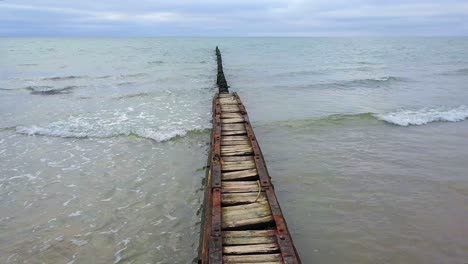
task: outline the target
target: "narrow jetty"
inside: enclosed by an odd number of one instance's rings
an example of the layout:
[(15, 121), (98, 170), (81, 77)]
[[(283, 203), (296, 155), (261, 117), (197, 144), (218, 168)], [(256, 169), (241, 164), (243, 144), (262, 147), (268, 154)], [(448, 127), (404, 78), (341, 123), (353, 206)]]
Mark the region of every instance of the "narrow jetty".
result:
[(237, 93), (231, 93), (224, 74), (220, 50), (216, 46), (216, 54), (218, 66), (217, 81), (219, 92), (214, 96), (212, 105), (213, 113), (211, 143), (211, 152), (209, 156), (206, 183), (203, 218), (200, 235), (199, 263), (294, 263), (301, 263), (281, 210), (259, 145), (249, 120), (248, 114)]

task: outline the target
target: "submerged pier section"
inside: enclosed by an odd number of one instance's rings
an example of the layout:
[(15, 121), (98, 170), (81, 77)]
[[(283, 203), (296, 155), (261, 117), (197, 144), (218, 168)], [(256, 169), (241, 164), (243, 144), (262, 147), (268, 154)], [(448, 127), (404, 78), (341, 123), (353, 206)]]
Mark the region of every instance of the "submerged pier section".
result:
[(228, 86), (223, 72), (221, 54), (217, 46), (216, 51), (218, 66), (218, 74), (217, 81), (220, 92), (213, 97), (213, 127), (211, 141), (211, 151), (207, 175), (203, 222), (201, 228), (199, 263), (301, 263), (280, 208), (262, 153), (249, 120), (247, 112), (239, 96), (235, 93), (229, 93)]

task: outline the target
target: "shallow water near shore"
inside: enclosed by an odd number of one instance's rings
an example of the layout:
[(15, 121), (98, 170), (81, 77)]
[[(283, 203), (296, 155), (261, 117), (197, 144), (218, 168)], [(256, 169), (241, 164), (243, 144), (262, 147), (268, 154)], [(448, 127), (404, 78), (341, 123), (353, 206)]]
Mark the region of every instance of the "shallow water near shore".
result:
[(206, 161), (209, 147), (211, 100), (216, 91), (214, 46), (221, 48), (226, 76), (232, 91), (238, 92), (246, 105), (264, 154), (294, 241), (304, 263), (464, 263), (468, 259), (466, 231), (468, 188), (468, 89), (468, 38), (176, 38), (136, 39), (4, 39), (0, 40), (0, 241), (0, 263), (192, 263), (196, 257)]

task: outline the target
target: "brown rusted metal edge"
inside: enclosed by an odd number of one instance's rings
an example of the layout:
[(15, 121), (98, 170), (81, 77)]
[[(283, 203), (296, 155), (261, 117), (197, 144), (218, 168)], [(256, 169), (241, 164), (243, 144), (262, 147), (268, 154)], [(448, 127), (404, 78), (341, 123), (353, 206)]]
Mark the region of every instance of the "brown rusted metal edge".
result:
[(209, 247), (209, 263), (222, 263), (222, 240), (221, 233), (222, 221), (221, 198), (221, 125), (221, 108), (218, 96), (218, 94), (214, 97), (213, 108), (213, 133), (211, 149), (212, 153), (212, 157), (210, 169), (211, 169), (211, 199), (212, 204), (211, 211), (211, 233)]
[(300, 259), (291, 237), (284, 217), (277, 199), (271, 179), (264, 160), (263, 154), (257, 140), (249, 119), (246, 109), (237, 93), (233, 93), (237, 100), (240, 109), (244, 118), (247, 135), (250, 140), (255, 158), (255, 162), (261, 185), (267, 197), (270, 207), (276, 226), (276, 233), (278, 244), (284, 263), (293, 264), (301, 263)]

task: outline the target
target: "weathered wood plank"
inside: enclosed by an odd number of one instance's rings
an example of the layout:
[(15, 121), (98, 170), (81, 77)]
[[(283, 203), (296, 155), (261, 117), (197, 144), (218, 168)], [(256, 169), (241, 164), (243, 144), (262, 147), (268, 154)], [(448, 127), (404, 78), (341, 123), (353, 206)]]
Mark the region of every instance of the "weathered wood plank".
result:
[(244, 135), (246, 134), (246, 130), (238, 130), (236, 131), (222, 131), (221, 134), (223, 136), (229, 136), (240, 135)]
[(221, 105), (238, 105), (238, 102), (235, 97), (228, 97), (226, 98), (220, 98), (220, 101)]
[[(249, 192), (245, 193), (223, 193), (221, 197), (222, 197), (222, 203), (228, 205), (230, 205), (242, 203), (252, 203), (258, 201), (258, 202), (262, 202), (266, 201), (266, 197), (264, 192), (260, 192), (260, 194), (257, 192)], [(257, 198), (258, 195), (258, 200)]]
[(242, 254), (261, 253), (271, 253), (276, 252), (278, 251), (278, 247), (276, 243), (268, 243), (266, 244), (247, 245), (225, 246), (223, 248), (223, 253), (228, 254)]
[(280, 255), (280, 254), (255, 254), (251, 255), (237, 255), (239, 256), (233, 255), (229, 255), (223, 256), (223, 260), (225, 264), (242, 263), (266, 263), (270, 262), (275, 263), (282, 263), (282, 259)]
[(256, 167), (255, 163), (252, 161), (234, 161), (232, 162), (222, 162), (222, 171), (238, 171), (243, 170), (252, 169)]
[(226, 113), (240, 113), (240, 109), (221, 109), (222, 115)]
[(271, 236), (275, 235), (275, 230), (246, 230), (244, 231), (224, 231), (222, 234), (223, 237), (247, 237), (254, 236), (252, 237), (267, 236)]
[(245, 218), (246, 215), (251, 213), (256, 216), (255, 214), (261, 212), (262, 216), (265, 215), (271, 214), (270, 209), (268, 202), (264, 201), (258, 201), (254, 203), (252, 203), (239, 205), (223, 207), (222, 209), (223, 211), (223, 215), (231, 216), (236, 219), (239, 218)]
[(240, 179), (253, 177), (258, 175), (257, 170), (255, 169), (252, 169), (248, 170), (244, 170), (240, 171), (228, 172), (222, 173), (222, 180), (235, 180)]
[(236, 148), (226, 148), (229, 147), (234, 147), (232, 146), (222, 146), (221, 153), (221, 155), (226, 156), (231, 156), (246, 155), (250, 154), (253, 152), (252, 147), (248, 146), (244, 147), (237, 146)]
[(232, 94), (226, 93), (222, 93), (218, 95), (218, 97), (223, 98), (235, 98)]
[(222, 150), (221, 154), (224, 156), (239, 156), (252, 154), (252, 150), (238, 150), (240, 151), (236, 151), (224, 152)]
[(258, 244), (275, 243), (275, 238), (272, 236), (259, 236), (257, 237), (252, 236), (248, 237), (224, 237), (223, 240), (223, 244), (226, 245), (251, 245)]
[(235, 130), (244, 130), (246, 129), (244, 124), (222, 124), (221, 127), (222, 131)]
[(225, 136), (220, 139), (223, 141), (248, 141), (250, 142), (247, 136)]
[(223, 111), (227, 110), (225, 111), (230, 110), (235, 110), (240, 111), (240, 108), (236, 105), (221, 105), (221, 110)]
[(235, 151), (248, 150), (252, 149), (252, 147), (248, 145), (234, 145), (232, 146), (221, 146), (221, 151), (228, 152)]
[(230, 118), (228, 119), (221, 119), (221, 123), (224, 124), (232, 124), (239, 123), (243, 123), (246, 121), (242, 118)]
[(244, 141), (221, 141), (221, 145), (224, 146), (231, 146), (242, 145), (251, 146), (250, 141), (246, 141), (248, 140)]
[(222, 161), (225, 162), (243, 161), (253, 161), (253, 156), (228, 156), (226, 157), (221, 157)]
[(256, 224), (267, 223), (273, 221), (273, 219), (270, 208), (270, 205), (266, 202), (258, 202), (242, 205), (237, 205), (225, 207), (222, 208), (222, 227), (224, 228), (237, 227)]
[(227, 218), (223, 218), (222, 227), (223, 228), (233, 228), (245, 226), (261, 224), (265, 224), (269, 223), (273, 221), (273, 218), (271, 214), (269, 215), (262, 216), (243, 218), (245, 219), (231, 220), (228, 216)]
[(221, 103), (221, 107), (224, 108), (239, 108), (239, 104), (225, 104)]
[(226, 193), (233, 192), (240, 192), (238, 193), (247, 192), (258, 192), (259, 188), (257, 181), (234, 181), (230, 182), (228, 181), (224, 182), (223, 180), (222, 185), (222, 192)]
[(223, 113), (221, 116), (222, 120), (224, 118), (243, 118), (243, 115), (238, 113)]

